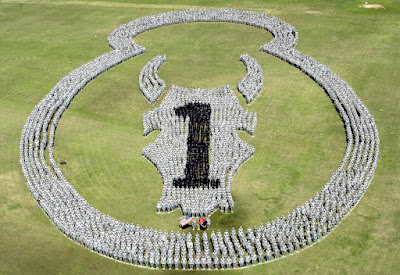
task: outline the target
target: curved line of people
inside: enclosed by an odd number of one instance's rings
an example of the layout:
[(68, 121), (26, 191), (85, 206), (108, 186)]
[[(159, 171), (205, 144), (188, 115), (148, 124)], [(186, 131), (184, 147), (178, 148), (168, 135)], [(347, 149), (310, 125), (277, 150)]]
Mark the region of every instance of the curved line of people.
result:
[(251, 57), (247, 54), (243, 54), (245, 55), (241, 55), (240, 60), (246, 67), (247, 72), (245, 76), (242, 80), (238, 82), (238, 89), (240, 93), (242, 93), (245, 98), (247, 103), (250, 103), (257, 95), (261, 90), (264, 84), (263, 71), (261, 67), (256, 60)]
[(166, 87), (165, 81), (159, 77), (158, 72), (160, 67), (166, 60), (166, 55), (162, 56), (157, 56), (150, 60), (142, 69), (139, 76), (139, 87), (142, 92), (148, 101), (152, 104), (157, 100), (164, 91)]

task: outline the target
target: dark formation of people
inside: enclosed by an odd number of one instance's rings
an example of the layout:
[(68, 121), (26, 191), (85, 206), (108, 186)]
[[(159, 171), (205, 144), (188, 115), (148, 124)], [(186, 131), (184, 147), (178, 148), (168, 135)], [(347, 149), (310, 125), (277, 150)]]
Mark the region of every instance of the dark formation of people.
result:
[(174, 179), (173, 185), (176, 187), (191, 188), (208, 187), (215, 188), (219, 187), (220, 182), (219, 180), (209, 179), (209, 158), (210, 136), (210, 122), (211, 108), (209, 104), (199, 103), (190, 103), (186, 105), (175, 109), (176, 116), (187, 117), (189, 118), (189, 129), (187, 141), (187, 160), (185, 170), (185, 178)]

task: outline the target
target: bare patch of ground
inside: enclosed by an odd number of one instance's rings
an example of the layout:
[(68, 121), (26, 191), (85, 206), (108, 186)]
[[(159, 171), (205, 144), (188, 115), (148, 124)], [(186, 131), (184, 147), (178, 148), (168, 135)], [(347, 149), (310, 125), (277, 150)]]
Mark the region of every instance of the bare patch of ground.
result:
[(319, 11), (305, 11), (306, 14), (323, 14), (323, 12)]
[(368, 4), (367, 2), (361, 6), (364, 8), (373, 9), (385, 9), (383, 5), (377, 4)]

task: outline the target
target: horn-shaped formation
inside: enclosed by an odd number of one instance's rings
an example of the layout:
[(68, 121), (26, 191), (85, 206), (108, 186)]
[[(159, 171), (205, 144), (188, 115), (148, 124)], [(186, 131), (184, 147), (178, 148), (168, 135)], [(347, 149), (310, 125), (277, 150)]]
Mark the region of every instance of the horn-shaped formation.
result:
[(157, 56), (152, 59), (143, 67), (139, 76), (139, 85), (140, 89), (143, 93), (147, 100), (152, 104), (157, 100), (164, 91), (166, 87), (165, 81), (158, 76), (158, 70), (162, 64), (166, 61), (166, 55), (162, 56)]
[(261, 90), (264, 84), (263, 71), (261, 67), (256, 60), (251, 57), (247, 54), (243, 54), (245, 55), (241, 55), (240, 60), (246, 67), (247, 72), (245, 76), (238, 84), (238, 90), (245, 98), (247, 103), (250, 103), (257, 95)]
[[(374, 119), (367, 108), (348, 84), (324, 65), (292, 48), (297, 43), (297, 33), (293, 26), (277, 18), (256, 12), (227, 9), (209, 10), (196, 10), (192, 9), (158, 14), (138, 19), (122, 26), (110, 35), (109, 41), (114, 50), (95, 59), (71, 72), (59, 82), (55, 86), (44, 99), (39, 102), (30, 114), (23, 129), (20, 144), (20, 163), (30, 191), (35, 199), (52, 221), (66, 236), (92, 250), (118, 260), (148, 267), (200, 268), (232, 268), (264, 262), (292, 253), (319, 241), (338, 225), (360, 200), (370, 183), (377, 165), (379, 150), (379, 135)], [(191, 234), (162, 232), (123, 222), (102, 213), (87, 202), (64, 177), (54, 158), (53, 149), (56, 130), (59, 121), (73, 99), (85, 85), (102, 73), (128, 59), (144, 52), (144, 48), (133, 43), (132, 37), (142, 32), (162, 26), (180, 23), (199, 22), (234, 22), (262, 28), (273, 33), (275, 39), (261, 49), (297, 67), (317, 82), (325, 91), (337, 109), (346, 129), (347, 145), (345, 154), (339, 167), (325, 185), (317, 194), (282, 217), (245, 231), (240, 227), (237, 231), (233, 229), (229, 232), (203, 233), (201, 246), (200, 235), (195, 235), (194, 242)], [(46, 161), (45, 154), (47, 150), (50, 164)], [(213, 245), (209, 246), (209, 234)]]

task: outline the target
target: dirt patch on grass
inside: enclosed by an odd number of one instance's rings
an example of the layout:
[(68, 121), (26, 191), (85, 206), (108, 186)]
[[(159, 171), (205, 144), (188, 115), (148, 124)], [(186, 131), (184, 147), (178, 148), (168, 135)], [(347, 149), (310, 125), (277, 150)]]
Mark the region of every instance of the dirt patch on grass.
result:
[(306, 14), (323, 14), (323, 12), (319, 11), (305, 11)]
[(363, 8), (374, 9), (385, 9), (383, 5), (377, 4), (370, 4), (366, 3), (362, 5)]

